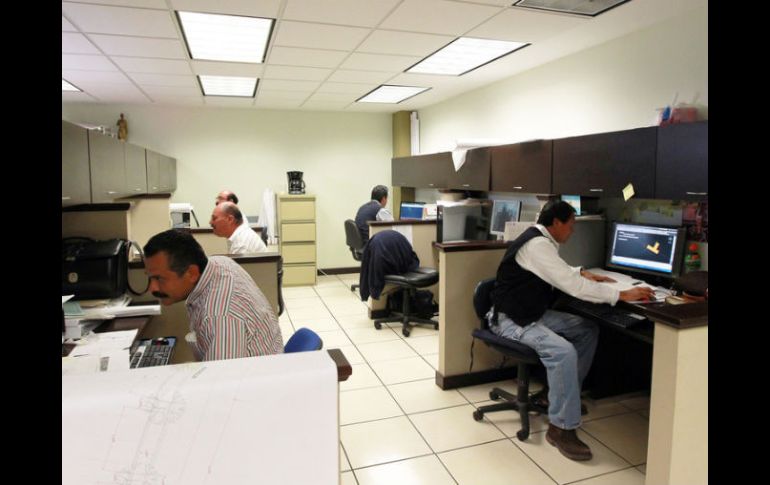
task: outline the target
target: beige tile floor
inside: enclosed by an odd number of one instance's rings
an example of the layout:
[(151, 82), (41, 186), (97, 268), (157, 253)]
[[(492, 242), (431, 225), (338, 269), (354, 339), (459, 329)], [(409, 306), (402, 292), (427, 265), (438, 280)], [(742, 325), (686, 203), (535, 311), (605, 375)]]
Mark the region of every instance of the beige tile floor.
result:
[[(585, 400), (589, 412), (578, 435), (592, 448), (594, 458), (587, 462), (570, 461), (546, 442), (544, 437), (548, 422), (545, 416), (531, 417), (532, 434), (523, 443), (514, 436), (519, 427), (519, 416), (513, 411), (491, 413), (481, 422), (474, 421), (471, 414), (475, 408), (490, 403), (488, 393), (494, 385), (515, 392), (515, 381), (506, 381), (444, 391), (435, 385), (435, 370), (438, 365), (438, 331), (428, 327), (416, 327), (409, 338), (403, 338), (396, 323), (376, 331), (367, 315), (367, 307), (349, 287), (358, 281), (358, 275), (319, 276), (316, 287), (283, 288), (286, 310), (280, 318), (284, 341), (299, 327), (309, 327), (322, 336), (325, 348), (340, 348), (353, 367), (353, 375), (340, 385), (340, 470), (342, 485), (396, 484), (400, 485), (553, 484), (608, 485), (644, 485), (650, 398), (638, 395), (597, 401)], [(533, 383), (532, 391), (541, 387)]]

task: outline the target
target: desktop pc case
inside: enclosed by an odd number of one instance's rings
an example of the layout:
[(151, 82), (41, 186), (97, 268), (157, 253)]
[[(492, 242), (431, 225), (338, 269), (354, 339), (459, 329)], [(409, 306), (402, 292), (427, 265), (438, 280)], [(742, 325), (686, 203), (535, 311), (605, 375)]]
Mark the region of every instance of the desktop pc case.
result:
[(74, 299), (95, 299), (114, 298), (124, 294), (127, 287), (128, 258), (129, 242), (121, 239), (114, 239), (102, 241), (95, 241), (82, 238), (62, 239), (62, 295), (74, 295)]

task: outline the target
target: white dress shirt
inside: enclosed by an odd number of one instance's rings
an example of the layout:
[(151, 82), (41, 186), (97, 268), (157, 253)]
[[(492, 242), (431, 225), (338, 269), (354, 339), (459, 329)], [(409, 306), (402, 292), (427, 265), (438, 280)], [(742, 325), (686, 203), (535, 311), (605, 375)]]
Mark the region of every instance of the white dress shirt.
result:
[(394, 218), (392, 214), (387, 209), (383, 207), (378, 212), (376, 216), (376, 220), (379, 221), (394, 221)]
[(581, 268), (568, 265), (558, 254), (558, 243), (543, 225), (537, 223), (535, 227), (546, 237), (536, 237), (522, 246), (516, 254), (516, 262), (523, 268), (531, 272), (549, 284), (576, 298), (596, 303), (607, 303), (615, 305), (619, 297), (619, 290), (604, 283), (596, 282), (581, 276)]
[(240, 254), (262, 252), (268, 249), (258, 234), (252, 230), (248, 223), (244, 221), (241, 225), (240, 224), (228, 239), (228, 254)]

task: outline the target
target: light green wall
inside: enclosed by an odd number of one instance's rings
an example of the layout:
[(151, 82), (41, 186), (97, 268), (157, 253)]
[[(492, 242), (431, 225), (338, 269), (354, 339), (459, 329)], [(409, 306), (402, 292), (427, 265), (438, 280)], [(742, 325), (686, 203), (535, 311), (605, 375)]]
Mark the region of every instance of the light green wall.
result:
[(234, 191), (240, 199), (240, 206), (246, 215), (258, 215), (262, 204), (262, 192), (269, 187), (277, 193), (288, 191), (286, 171), (303, 170), (308, 192), (317, 195), (318, 268), (357, 267), (345, 243), (343, 220), (354, 217), (359, 206), (369, 200), (372, 187), (378, 184), (390, 185), (391, 177), (390, 163), (392, 147), (391, 114), (311, 112), (210, 108), (152, 107), (133, 105), (70, 104), (62, 104), (62, 118), (74, 122), (112, 126), (123, 112), (128, 121), (129, 141), (177, 158), (177, 189), (170, 202), (192, 202), (201, 226), (207, 227), (217, 193), (225, 188)]
[(678, 91), (678, 102), (696, 102), (700, 107), (701, 114), (707, 117), (708, 95), (708, 10), (706, 5), (645, 29), (563, 58), (490, 85), (420, 110), (420, 146), (423, 154), (452, 149), (457, 138), (495, 138), (512, 142), (542, 138), (554, 138), (655, 125), (657, 108), (670, 104)]

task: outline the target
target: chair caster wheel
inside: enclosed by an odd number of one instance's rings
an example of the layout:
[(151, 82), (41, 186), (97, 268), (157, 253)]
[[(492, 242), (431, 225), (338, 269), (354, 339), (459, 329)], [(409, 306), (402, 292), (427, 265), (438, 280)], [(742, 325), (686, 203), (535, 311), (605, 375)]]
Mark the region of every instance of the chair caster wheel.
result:
[(375, 321), (374, 326), (377, 330), (379, 330), (383, 327), (382, 326), (380, 322), (376, 322)]
[(516, 435), (519, 440), (521, 441), (525, 441), (528, 437), (529, 433), (528, 431), (520, 430), (519, 430)]
[(402, 330), (402, 334), (406, 337), (409, 337), (410, 335), (410, 329), (408, 327), (404, 327)]
[(489, 394), (489, 398), (492, 400), (496, 400), (500, 399), (500, 395), (498, 394), (494, 391), (490, 391)]
[(483, 413), (477, 410), (473, 412), (473, 419), (476, 421), (482, 421), (483, 417)]

